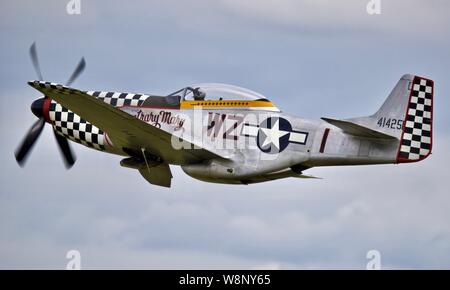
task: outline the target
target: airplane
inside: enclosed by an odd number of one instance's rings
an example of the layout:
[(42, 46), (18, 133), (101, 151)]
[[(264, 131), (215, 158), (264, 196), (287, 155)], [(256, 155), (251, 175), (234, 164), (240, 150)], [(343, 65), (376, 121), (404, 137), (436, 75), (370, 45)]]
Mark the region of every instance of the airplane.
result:
[(16, 160), (21, 167), (46, 123), (51, 125), (68, 169), (75, 163), (75, 157), (67, 140), (73, 141), (102, 152), (123, 156), (120, 165), (137, 171), (151, 184), (170, 188), (172, 177), (170, 165), (179, 165), (186, 174), (201, 181), (228, 184), (251, 184), (291, 177), (298, 178), (317, 178), (303, 172), (313, 167), (405, 163), (421, 161), (431, 155), (434, 82), (427, 78), (409, 74), (403, 75), (380, 108), (370, 116), (343, 119), (325, 118), (318, 120), (309, 120), (285, 114), (265, 96), (247, 89), (231, 85), (208, 83), (187, 86), (167, 95), (157, 95), (101, 91), (84, 91), (69, 86), (85, 68), (85, 61), (83, 57), (65, 85), (43, 81), (36, 50), (35, 42), (30, 49), (30, 55), (39, 79), (27, 83), (44, 95), (32, 103), (31, 110), (38, 120), (32, 127), (15, 153)]

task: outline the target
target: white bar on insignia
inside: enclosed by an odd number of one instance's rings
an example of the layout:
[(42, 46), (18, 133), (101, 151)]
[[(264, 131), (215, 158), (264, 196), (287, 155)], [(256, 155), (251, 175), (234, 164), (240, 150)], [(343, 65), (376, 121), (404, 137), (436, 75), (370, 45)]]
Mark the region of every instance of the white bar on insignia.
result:
[(257, 136), (258, 130), (259, 128), (257, 126), (245, 124), (244, 123), (242, 131), (242, 135), (255, 136)]
[(290, 142), (305, 143), (306, 136), (307, 135), (303, 133), (291, 132), (289, 138), (289, 140)]

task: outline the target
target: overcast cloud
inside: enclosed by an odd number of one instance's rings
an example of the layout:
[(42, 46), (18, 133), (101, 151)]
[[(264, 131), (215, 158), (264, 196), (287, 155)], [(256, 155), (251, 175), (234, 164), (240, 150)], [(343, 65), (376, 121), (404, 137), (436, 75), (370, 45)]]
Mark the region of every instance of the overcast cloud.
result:
[[(205, 1), (82, 1), (81, 15), (67, 15), (65, 1), (0, 1), (1, 54), (0, 83), (0, 129), (2, 133), (0, 155), (0, 268), (65, 268), (67, 251), (75, 248), (81, 252), (83, 268), (276, 268), (365, 268), (367, 250), (380, 250), (383, 268), (450, 268), (450, 196), (448, 192), (450, 153), (449, 111), (450, 21), (446, 13), (450, 8), (449, 1), (382, 1), (382, 15), (370, 16), (365, 12), (366, 1), (295, 1), (291, 0)], [(72, 170), (66, 172), (49, 127), (45, 129), (24, 169), (16, 164), (13, 152), (35, 119), (28, 106), (40, 95), (25, 83), (36, 77), (28, 57), (28, 48), (33, 41), (37, 41), (44, 79), (64, 83), (81, 56), (86, 56), (87, 70), (73, 85), (86, 90), (109, 90), (154, 93), (168, 93), (190, 83), (203, 82), (223, 82), (247, 87), (266, 95), (287, 113), (309, 118), (358, 116), (373, 113), (385, 99), (401, 75), (409, 73), (430, 77), (436, 81), (434, 149), (432, 157), (417, 164), (335, 168), (312, 168), (309, 173), (325, 178), (321, 180), (301, 180), (289, 179), (262, 184), (246, 186), (208, 184), (192, 179), (175, 166), (172, 189), (149, 185), (137, 172), (119, 166), (120, 157), (99, 153), (74, 144), (78, 160)]]

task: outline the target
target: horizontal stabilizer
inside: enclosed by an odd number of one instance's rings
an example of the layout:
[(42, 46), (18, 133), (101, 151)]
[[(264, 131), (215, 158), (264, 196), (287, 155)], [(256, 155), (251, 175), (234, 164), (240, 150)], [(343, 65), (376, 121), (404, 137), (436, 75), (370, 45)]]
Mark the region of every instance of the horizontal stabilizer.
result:
[(373, 138), (386, 139), (396, 140), (397, 138), (393, 136), (371, 129), (349, 121), (322, 117), (321, 119), (341, 129), (346, 133), (357, 136), (369, 138)]

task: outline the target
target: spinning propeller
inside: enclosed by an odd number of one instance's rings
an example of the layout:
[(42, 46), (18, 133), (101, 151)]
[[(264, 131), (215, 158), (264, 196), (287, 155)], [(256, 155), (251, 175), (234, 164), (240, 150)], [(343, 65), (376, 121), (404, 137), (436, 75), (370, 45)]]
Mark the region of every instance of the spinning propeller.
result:
[[(34, 101), (31, 105), (31, 110), (35, 116), (39, 118), (32, 126), (26, 135), (15, 153), (16, 160), (20, 166), (24, 165), (27, 157), (36, 141), (40, 135), (43, 129), (48, 116), (48, 107), (51, 101), (48, 97), (45, 96)], [(65, 162), (66, 168), (69, 169), (75, 162), (75, 156), (71, 149), (67, 139), (56, 132), (54, 128), (53, 129), (54, 135), (59, 146), (59, 148)], [(44, 81), (41, 72), (35, 44), (34, 42), (30, 48), (30, 56), (35, 70), (40, 81)], [(83, 71), (86, 64), (83, 57), (66, 83), (68, 87)]]

